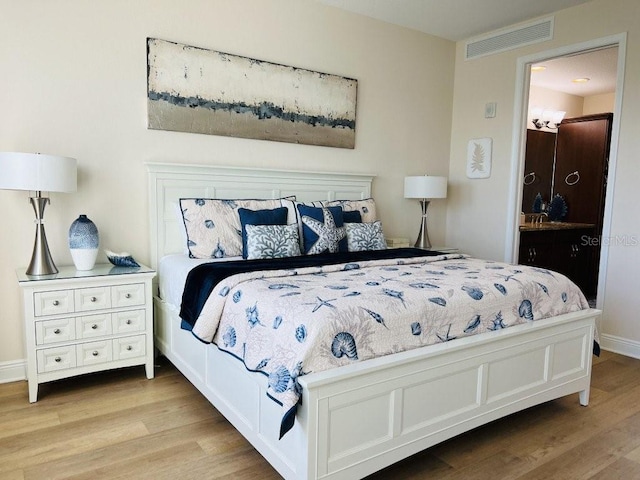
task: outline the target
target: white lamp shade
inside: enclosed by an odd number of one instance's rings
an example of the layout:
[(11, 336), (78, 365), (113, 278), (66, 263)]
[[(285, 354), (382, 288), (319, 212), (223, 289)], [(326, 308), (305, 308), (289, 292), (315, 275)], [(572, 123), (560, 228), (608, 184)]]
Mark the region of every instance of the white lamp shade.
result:
[(446, 198), (447, 194), (447, 177), (437, 176), (413, 176), (405, 177), (404, 188), (404, 198), (431, 199)]
[(552, 122), (558, 124), (560, 124), (564, 118), (566, 114), (566, 112), (564, 111), (555, 111), (554, 114), (552, 118)]
[(55, 192), (75, 192), (77, 188), (77, 160), (72, 158), (40, 154), (5, 152), (0, 152), (0, 189)]

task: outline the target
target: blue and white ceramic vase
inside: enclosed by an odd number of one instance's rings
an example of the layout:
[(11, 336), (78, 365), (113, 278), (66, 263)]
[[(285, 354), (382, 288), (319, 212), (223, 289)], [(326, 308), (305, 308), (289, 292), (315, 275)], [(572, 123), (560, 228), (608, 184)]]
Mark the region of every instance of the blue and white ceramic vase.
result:
[(93, 222), (85, 215), (80, 215), (71, 225), (69, 230), (68, 241), (71, 254), (76, 269), (81, 271), (90, 270), (94, 267), (97, 256), (99, 243), (99, 236), (97, 228)]

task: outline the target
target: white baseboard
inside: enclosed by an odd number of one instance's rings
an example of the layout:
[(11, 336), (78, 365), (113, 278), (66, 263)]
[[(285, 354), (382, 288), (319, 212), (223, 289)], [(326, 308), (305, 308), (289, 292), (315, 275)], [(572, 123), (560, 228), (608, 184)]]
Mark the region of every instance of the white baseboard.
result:
[(640, 342), (606, 334), (600, 334), (600, 345), (602, 349), (623, 355), (635, 358), (640, 359)]
[(24, 380), (26, 380), (26, 360), (19, 360), (15, 361), (5, 362), (0, 363), (0, 383), (6, 383)]

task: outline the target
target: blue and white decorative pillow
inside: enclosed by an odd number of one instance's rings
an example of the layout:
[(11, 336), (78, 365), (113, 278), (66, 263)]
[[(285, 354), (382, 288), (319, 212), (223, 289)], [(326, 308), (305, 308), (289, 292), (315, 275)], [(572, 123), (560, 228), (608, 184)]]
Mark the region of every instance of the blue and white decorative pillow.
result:
[(301, 255), (299, 244), (298, 227), (296, 224), (284, 225), (255, 225), (247, 224), (245, 226), (247, 234), (247, 259), (283, 258)]
[[(179, 202), (187, 237), (187, 245), (190, 258), (214, 258), (233, 257), (242, 255), (242, 232), (238, 209), (243, 208), (253, 210), (274, 209), (283, 206), (284, 199), (270, 199), (266, 200), (248, 199), (220, 199), (182, 198)], [(294, 197), (287, 197), (287, 199), (294, 199)]]
[(359, 211), (344, 211), (343, 209), (343, 220), (345, 224), (350, 223), (361, 223), (362, 219), (361, 215)]
[(378, 220), (375, 202), (373, 198), (367, 198), (369, 199), (357, 200), (335, 200), (322, 202), (324, 206), (328, 207), (335, 206), (340, 206), (346, 212), (357, 211), (360, 213), (362, 222), (369, 223), (374, 222)]
[(383, 250), (387, 248), (380, 220), (372, 223), (345, 223), (348, 246), (350, 252), (360, 251)]
[(347, 252), (348, 248), (341, 207), (325, 207), (319, 208), (302, 205), (297, 206), (301, 217), (303, 242), (303, 250), (305, 254), (315, 254), (327, 252)]
[(247, 251), (247, 236), (246, 227), (249, 225), (287, 225), (288, 208), (284, 207), (279, 207), (281, 208), (258, 210), (252, 210), (239, 207), (238, 212), (240, 220), (242, 233), (242, 255), (244, 259), (248, 258)]

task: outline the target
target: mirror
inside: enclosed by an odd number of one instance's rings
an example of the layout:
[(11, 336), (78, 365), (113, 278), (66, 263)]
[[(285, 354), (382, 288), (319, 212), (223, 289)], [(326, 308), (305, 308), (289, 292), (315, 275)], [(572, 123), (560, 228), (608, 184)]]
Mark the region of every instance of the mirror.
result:
[[(570, 56), (552, 59), (532, 65), (529, 94), (529, 110), (527, 130), (521, 211), (527, 216), (534, 213), (546, 212), (556, 193), (563, 196), (575, 189), (568, 189), (569, 183), (576, 180), (573, 175), (565, 186), (566, 176), (577, 169), (580, 176), (580, 165), (565, 172), (563, 167), (561, 177), (556, 164), (558, 147), (563, 151), (561, 157), (572, 156), (568, 151), (581, 149), (574, 139), (569, 140), (569, 132), (560, 134), (565, 140), (559, 144), (558, 131), (571, 129), (566, 126), (567, 120), (603, 112), (612, 112), (614, 100), (618, 47), (608, 47)], [(566, 114), (562, 129), (557, 128), (560, 114)], [(584, 78), (586, 72), (590, 79)]]

